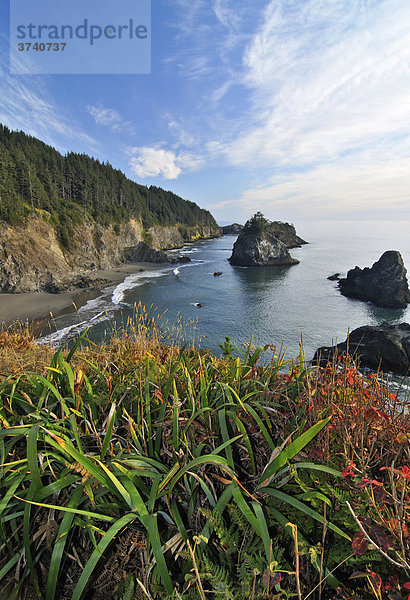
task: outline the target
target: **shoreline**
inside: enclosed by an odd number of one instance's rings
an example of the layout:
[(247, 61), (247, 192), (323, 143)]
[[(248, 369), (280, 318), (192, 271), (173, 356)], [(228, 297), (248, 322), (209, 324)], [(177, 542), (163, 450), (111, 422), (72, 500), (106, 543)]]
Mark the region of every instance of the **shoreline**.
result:
[(90, 275), (92, 280), (106, 279), (105, 283), (83, 289), (78, 288), (59, 294), (55, 294), (44, 292), (10, 293), (0, 293), (0, 331), (3, 330), (27, 327), (37, 333), (45, 329), (50, 329), (53, 317), (70, 313), (83, 306), (90, 300), (100, 297), (104, 291), (121, 283), (130, 275), (143, 271), (150, 271), (159, 269), (169, 264), (162, 263), (136, 262), (123, 264), (111, 269), (95, 270)]

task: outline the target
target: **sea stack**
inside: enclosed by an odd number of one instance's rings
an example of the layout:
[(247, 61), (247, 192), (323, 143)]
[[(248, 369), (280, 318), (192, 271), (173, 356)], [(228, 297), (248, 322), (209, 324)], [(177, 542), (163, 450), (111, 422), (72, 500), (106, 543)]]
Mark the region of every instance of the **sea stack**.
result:
[(375, 262), (371, 268), (367, 267), (362, 270), (357, 266), (348, 272), (346, 278), (339, 281), (339, 287), (342, 294), (349, 297), (365, 301), (369, 301), (380, 307), (397, 308), (405, 308), (410, 301), (410, 292), (407, 279), (407, 272), (401, 254), (397, 251), (391, 250), (385, 252), (377, 262)]
[(272, 266), (291, 265), (298, 264), (299, 261), (291, 257), (287, 247), (296, 247), (306, 243), (306, 242), (297, 236), (294, 227), (286, 223), (276, 222), (272, 222), (268, 220), (258, 211), (250, 220), (248, 220), (233, 247), (233, 251), (229, 261), (231, 265), (242, 266)]

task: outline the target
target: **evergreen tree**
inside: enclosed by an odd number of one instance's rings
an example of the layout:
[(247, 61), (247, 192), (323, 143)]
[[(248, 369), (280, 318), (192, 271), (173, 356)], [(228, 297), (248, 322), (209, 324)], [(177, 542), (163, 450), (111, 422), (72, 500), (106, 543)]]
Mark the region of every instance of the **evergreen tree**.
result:
[(46, 211), (56, 227), (61, 242), (66, 245), (74, 225), (86, 220), (91, 220), (103, 225), (117, 226), (133, 217), (140, 220), (146, 229), (153, 225), (216, 226), (216, 222), (209, 212), (198, 207), (195, 203), (184, 200), (173, 193), (154, 186), (148, 188), (128, 179), (122, 172), (112, 167), (110, 163), (103, 163), (84, 154), (69, 153), (65, 156), (39, 140), (20, 131), (12, 131), (0, 123), (0, 220), (11, 224), (23, 222), (31, 214)]

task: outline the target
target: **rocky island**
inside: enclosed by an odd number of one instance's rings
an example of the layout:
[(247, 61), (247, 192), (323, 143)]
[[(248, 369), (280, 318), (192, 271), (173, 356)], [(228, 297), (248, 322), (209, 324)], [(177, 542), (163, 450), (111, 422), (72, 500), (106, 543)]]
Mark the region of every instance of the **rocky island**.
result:
[(229, 260), (231, 265), (242, 266), (271, 266), (292, 265), (300, 263), (290, 255), (288, 249), (298, 247), (307, 243), (297, 235), (294, 226), (286, 223), (276, 221), (272, 222), (265, 218), (262, 213), (258, 212), (249, 220), (248, 220), (233, 247), (232, 255)]
[(347, 277), (339, 280), (339, 289), (343, 295), (365, 301), (369, 301), (381, 307), (396, 308), (405, 308), (410, 301), (410, 292), (407, 279), (407, 272), (401, 254), (397, 251), (391, 250), (385, 252), (377, 262), (375, 262), (371, 268), (367, 267), (362, 269), (357, 266), (347, 273)]

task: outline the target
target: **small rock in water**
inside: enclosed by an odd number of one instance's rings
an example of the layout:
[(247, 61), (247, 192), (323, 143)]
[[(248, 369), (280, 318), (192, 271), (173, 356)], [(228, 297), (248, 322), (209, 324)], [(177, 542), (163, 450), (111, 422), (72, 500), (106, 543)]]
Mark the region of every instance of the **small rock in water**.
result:
[(336, 281), (340, 279), (340, 273), (336, 273), (326, 278), (329, 280), (332, 281)]
[(220, 276), (224, 273), (220, 272), (214, 272), (214, 274), (212, 275), (216, 276)]

